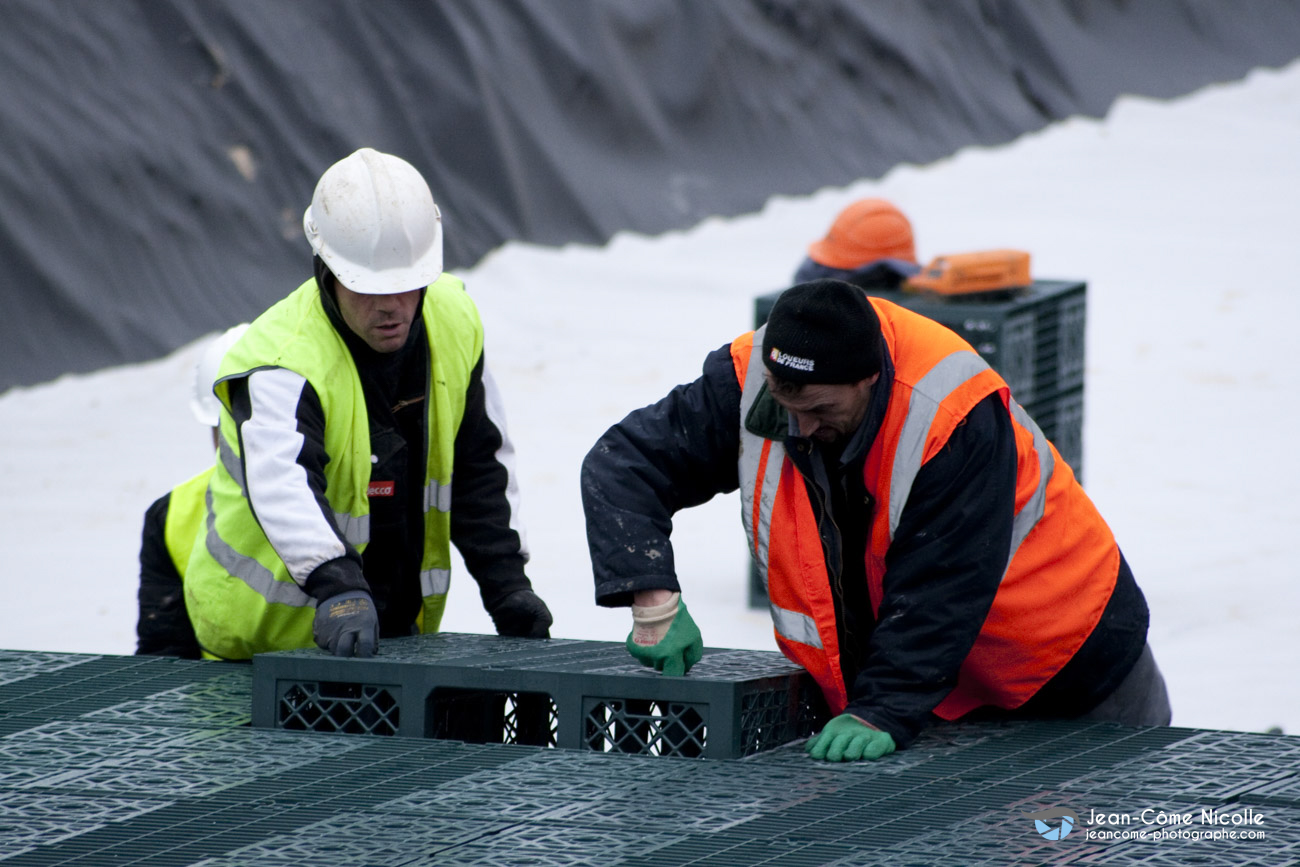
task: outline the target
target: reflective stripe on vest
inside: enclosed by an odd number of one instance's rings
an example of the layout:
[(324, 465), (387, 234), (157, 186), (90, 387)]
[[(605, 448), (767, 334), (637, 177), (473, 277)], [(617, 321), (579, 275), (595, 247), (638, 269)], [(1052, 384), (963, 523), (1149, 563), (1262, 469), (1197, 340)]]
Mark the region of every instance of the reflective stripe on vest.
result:
[(451, 569), (431, 569), (420, 572), (420, 583), (423, 596), (440, 595), (447, 595), (449, 588), (451, 573)]
[(255, 559), (241, 554), (226, 543), (215, 530), (215, 516), (212, 506), (212, 495), (210, 487), (205, 495), (206, 505), (206, 543), (208, 552), (230, 575), (238, 578), (270, 603), (276, 603), (297, 607), (315, 606), (315, 601), (295, 584), (291, 582), (277, 581), (272, 573)]
[[(916, 476), (920, 470), (929, 431), (942, 402), (968, 381), (988, 368), (988, 363), (972, 352), (963, 351), (952, 354), (943, 359), (922, 378), (913, 391), (891, 471), (889, 513), (889, 538), (892, 543)], [(1026, 505), (1014, 516), (1012, 538), (1004, 574), (1020, 545), (1044, 514), (1047, 484), (1054, 470), (1054, 459), (1046, 438), (1039, 427), (1018, 403), (1011, 401), (1011, 408), (1014, 419), (1031, 432), (1039, 458), (1040, 472), (1036, 490)], [(940, 400), (921, 396), (939, 394)]]
[[(755, 332), (753, 346), (741, 398), (740, 473), (743, 520), (755, 562), (765, 589), (768, 583), (769, 544), (772, 514), (785, 453), (783, 444), (753, 434), (744, 427), (744, 420), (763, 386), (761, 348), (765, 324)], [(768, 600), (775, 631), (786, 639), (820, 649), (822, 644), (815, 622), (806, 614), (779, 607)]]
[(429, 482), (423, 493), (423, 507), (426, 514), (430, 509), (435, 508), (440, 512), (451, 512), (451, 478), (444, 484), (435, 479)]
[[(891, 473), (889, 512), (889, 537), (892, 541), (916, 476), (920, 469), (929, 431), (943, 401), (970, 378), (988, 368), (987, 363), (976, 354), (962, 351), (951, 354), (934, 366), (920, 381), (912, 391), (905, 422), (899, 440)], [(938, 400), (929, 396), (939, 394)]]
[(1008, 568), (1025, 539), (1045, 514), (1048, 482), (1052, 479), (1055, 471), (1055, 460), (1047, 439), (1038, 425), (1018, 403), (1013, 400), (1011, 404), (1012, 415), (1019, 424), (1031, 432), (1039, 460), (1039, 481), (1033, 494), (1020, 511), (1014, 516)]

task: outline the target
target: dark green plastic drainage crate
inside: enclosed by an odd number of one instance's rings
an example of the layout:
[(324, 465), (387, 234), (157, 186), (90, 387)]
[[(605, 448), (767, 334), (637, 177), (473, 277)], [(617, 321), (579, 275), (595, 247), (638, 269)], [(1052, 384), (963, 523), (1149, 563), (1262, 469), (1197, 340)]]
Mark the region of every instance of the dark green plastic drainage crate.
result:
[(819, 690), (808, 674), (776, 652), (709, 649), (687, 677), (665, 677), (635, 662), (621, 643), (568, 640), (540, 641), (444, 633), (383, 642), (381, 654), (373, 659), (336, 659), (311, 650), (264, 654), (254, 658), (253, 725), (265, 728), (442, 739), (479, 743), (508, 743), (595, 751), (687, 757), (734, 758), (768, 750), (815, 732), (827, 717)]

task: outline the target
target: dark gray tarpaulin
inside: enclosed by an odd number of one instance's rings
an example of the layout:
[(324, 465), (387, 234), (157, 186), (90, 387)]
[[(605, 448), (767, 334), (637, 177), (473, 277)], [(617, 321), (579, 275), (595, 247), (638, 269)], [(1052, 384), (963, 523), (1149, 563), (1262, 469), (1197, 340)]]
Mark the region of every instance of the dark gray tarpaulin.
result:
[(753, 212), (774, 194), (797, 194), (883, 174), (900, 162), (926, 163), (970, 144), (997, 144), (1071, 114), (1099, 116), (1124, 92), (1167, 98), (1300, 56), (1300, 2), (1280, 0), (660, 0), (3, 0), (0, 51), (0, 391), (78, 371), (157, 357), (207, 332), (255, 315), (310, 274), (300, 221), (317, 175), (332, 162), (364, 144), (403, 155), (425, 173), (446, 216), (448, 267), (467, 267), (505, 240), (602, 242), (620, 229), (656, 234), (713, 215)]

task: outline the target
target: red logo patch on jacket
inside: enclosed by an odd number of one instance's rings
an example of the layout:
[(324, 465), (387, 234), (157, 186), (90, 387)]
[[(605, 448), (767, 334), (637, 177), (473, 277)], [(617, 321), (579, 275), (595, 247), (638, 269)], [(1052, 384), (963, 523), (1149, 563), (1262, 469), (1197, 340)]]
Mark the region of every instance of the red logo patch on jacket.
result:
[(370, 481), (368, 485), (368, 497), (372, 498), (377, 497), (390, 497), (395, 495), (395, 481)]

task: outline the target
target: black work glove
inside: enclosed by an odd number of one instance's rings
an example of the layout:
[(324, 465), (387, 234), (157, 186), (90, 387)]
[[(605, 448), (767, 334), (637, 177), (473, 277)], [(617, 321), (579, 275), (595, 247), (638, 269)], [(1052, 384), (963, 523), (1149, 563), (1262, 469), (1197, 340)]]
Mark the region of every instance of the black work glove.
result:
[(371, 595), (363, 590), (354, 590), (337, 594), (318, 604), (313, 624), (313, 636), (318, 646), (336, 656), (368, 658), (373, 656), (377, 651), (379, 630), (377, 614)]
[(537, 638), (549, 638), (549, 628), (553, 622), (552, 616), (544, 601), (530, 589), (520, 589), (503, 598), (489, 613), (499, 635), (503, 636)]

